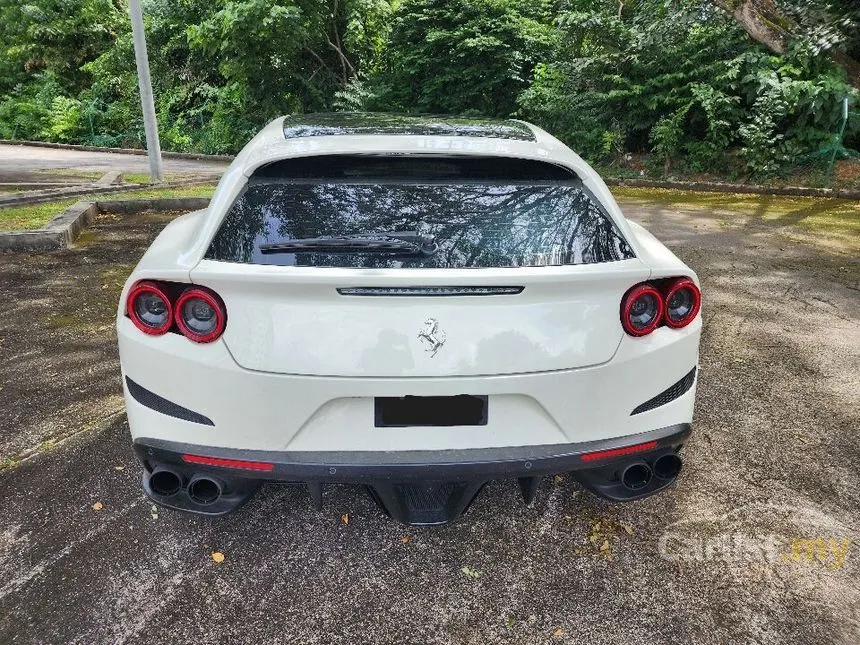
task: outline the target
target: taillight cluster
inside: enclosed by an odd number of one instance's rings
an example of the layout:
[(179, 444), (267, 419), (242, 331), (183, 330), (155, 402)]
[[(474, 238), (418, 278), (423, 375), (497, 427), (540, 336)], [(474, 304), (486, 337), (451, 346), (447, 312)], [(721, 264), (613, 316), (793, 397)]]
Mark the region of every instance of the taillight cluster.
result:
[(690, 278), (678, 277), (636, 285), (627, 291), (621, 302), (621, 322), (626, 333), (632, 336), (640, 337), (649, 334), (662, 324), (672, 328), (681, 328), (692, 322), (699, 312), (701, 301), (700, 290)]
[(126, 303), (126, 313), (138, 329), (149, 335), (159, 335), (172, 331), (182, 334), (192, 341), (199, 343), (206, 343), (214, 341), (223, 333), (227, 319), (226, 310), (222, 300), (215, 292), (204, 287), (168, 282), (143, 281), (136, 283), (129, 293)]

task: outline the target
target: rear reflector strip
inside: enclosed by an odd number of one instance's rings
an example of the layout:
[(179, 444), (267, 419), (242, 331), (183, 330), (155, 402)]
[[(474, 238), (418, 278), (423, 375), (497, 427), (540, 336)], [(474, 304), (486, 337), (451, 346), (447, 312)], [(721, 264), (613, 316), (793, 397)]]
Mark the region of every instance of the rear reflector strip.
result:
[(429, 296), (433, 297), (448, 296), (479, 296), (502, 295), (515, 295), (521, 293), (525, 287), (519, 286), (464, 286), (460, 287), (453, 286), (449, 287), (363, 287), (337, 288), (339, 295), (354, 296)]
[(272, 471), (274, 468), (274, 464), (265, 462), (225, 459), (194, 455), (187, 454), (183, 454), (182, 459), (187, 463), (210, 466), (261, 471)]
[(610, 458), (643, 452), (655, 449), (658, 445), (657, 440), (644, 443), (618, 448), (581, 454), (582, 461), (594, 461), (602, 459)]

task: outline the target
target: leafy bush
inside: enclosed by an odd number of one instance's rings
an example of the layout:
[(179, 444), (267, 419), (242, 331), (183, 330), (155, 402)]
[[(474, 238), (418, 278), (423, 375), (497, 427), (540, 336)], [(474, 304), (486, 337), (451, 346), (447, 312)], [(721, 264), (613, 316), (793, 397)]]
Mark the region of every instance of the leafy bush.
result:
[(42, 134), (48, 139), (63, 142), (73, 142), (80, 139), (84, 129), (82, 104), (79, 100), (63, 96), (56, 96), (51, 103), (50, 120), (47, 130)]
[(652, 151), (664, 160), (664, 174), (668, 174), (671, 168), (672, 159), (680, 152), (684, 135), (684, 122), (688, 110), (688, 106), (681, 108), (657, 121), (651, 130), (650, 137), (652, 144)]
[(546, 0), (406, 0), (394, 16), (388, 47), (388, 65), (378, 76), (379, 106), (389, 109), (436, 113), (508, 116), (515, 110), (517, 94), (528, 87), (535, 66), (549, 55), (557, 33), (552, 25), (551, 4)]
[[(144, 4), (150, 62), (163, 149), (234, 153), (264, 124), (280, 114), (333, 110), (383, 110), (521, 117), (543, 126), (589, 160), (618, 168), (626, 153), (653, 153), (652, 170), (655, 174), (688, 171), (760, 178), (785, 172), (791, 165), (821, 163), (860, 145), (860, 95), (846, 80), (848, 66), (833, 61), (834, 55), (860, 59), (860, 7), (852, 0), (781, 0), (777, 3), (796, 30), (785, 55), (774, 55), (750, 39), (729, 15), (705, 0), (444, 0), (149, 0)], [(142, 147), (144, 140), (132, 40), (124, 4), (106, 0), (32, 0), (0, 4), (0, 137)], [(834, 139), (842, 123), (842, 99), (849, 97), (852, 114), (842, 144)]]

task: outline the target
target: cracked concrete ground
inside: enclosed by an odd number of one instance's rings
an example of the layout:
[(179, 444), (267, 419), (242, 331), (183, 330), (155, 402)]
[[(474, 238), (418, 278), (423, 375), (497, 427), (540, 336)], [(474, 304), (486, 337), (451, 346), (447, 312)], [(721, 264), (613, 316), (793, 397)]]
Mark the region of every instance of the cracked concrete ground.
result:
[(443, 529), (408, 529), (385, 518), (358, 488), (332, 486), (325, 491), (323, 512), (314, 511), (301, 488), (271, 485), (233, 516), (209, 520), (154, 509), (142, 496), (122, 406), (112, 316), (121, 283), (146, 246), (172, 215), (100, 216), (76, 248), (61, 253), (0, 255), (0, 290), (6, 310), (0, 321), (0, 600), (0, 643), (518, 643), (860, 643), (860, 475), (860, 264), (857, 244), (833, 244), (827, 234), (800, 227), (803, 214), (768, 222), (751, 215), (638, 200), (625, 208), (697, 270), (703, 282), (705, 324), (694, 434), (684, 451), (686, 468), (676, 485), (658, 497), (618, 506), (594, 498), (566, 476), (545, 479), (533, 508), (523, 507), (515, 482), (492, 482), (458, 523)]

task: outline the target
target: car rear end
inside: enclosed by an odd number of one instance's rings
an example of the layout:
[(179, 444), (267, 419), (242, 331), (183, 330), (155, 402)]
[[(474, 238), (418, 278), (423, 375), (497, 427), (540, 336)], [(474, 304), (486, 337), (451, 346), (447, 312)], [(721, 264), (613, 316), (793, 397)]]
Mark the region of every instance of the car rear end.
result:
[[(205, 213), (164, 232), (130, 278), (117, 320), (129, 423), (138, 453), (145, 465), (144, 488), (154, 500), (166, 506), (210, 514), (229, 512), (246, 500), (263, 480), (303, 482), (318, 503), (325, 482), (365, 484), (389, 515), (411, 524), (441, 524), (458, 516), (489, 479), (517, 479), (528, 502), (544, 474), (570, 471), (592, 490), (611, 499), (634, 499), (659, 491), (673, 481), (681, 467), (677, 451), (690, 431), (700, 326), (698, 289), (690, 269), (618, 220), (614, 205), (583, 172), (533, 153), (531, 159), (486, 146), (470, 151), (420, 152), (440, 137), (412, 137), (413, 154), (356, 153), (365, 137), (351, 137), (348, 153), (303, 154), (252, 164), (238, 186), (222, 188), (231, 198), (220, 217)], [(437, 244), (432, 254), (413, 252), (401, 244), (405, 231)], [(362, 248), (371, 233), (388, 242)], [(358, 248), (334, 247), (345, 239), (361, 242)], [(187, 249), (204, 240), (199, 257)]]

